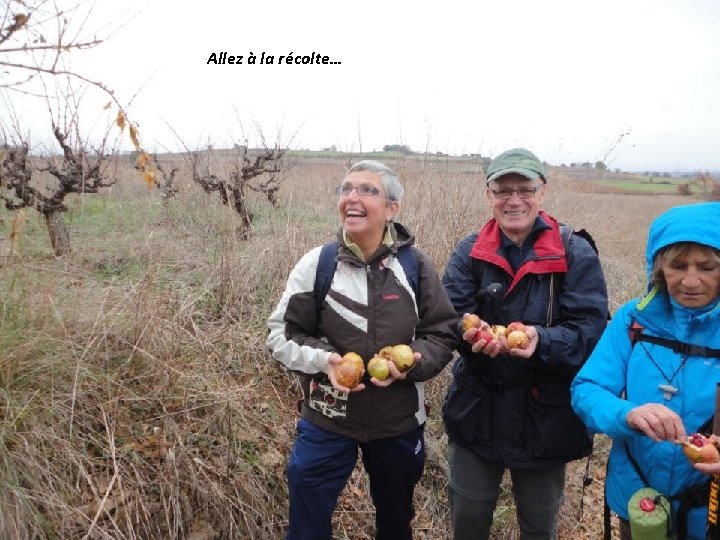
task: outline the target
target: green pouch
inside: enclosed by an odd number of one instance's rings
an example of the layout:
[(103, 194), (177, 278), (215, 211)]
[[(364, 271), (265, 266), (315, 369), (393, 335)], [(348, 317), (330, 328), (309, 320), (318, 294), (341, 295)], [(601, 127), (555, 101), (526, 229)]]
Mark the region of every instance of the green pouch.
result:
[(670, 515), (670, 504), (666, 496), (651, 488), (643, 488), (634, 493), (628, 503), (628, 511), (631, 530), (633, 540), (668, 540), (668, 522)]

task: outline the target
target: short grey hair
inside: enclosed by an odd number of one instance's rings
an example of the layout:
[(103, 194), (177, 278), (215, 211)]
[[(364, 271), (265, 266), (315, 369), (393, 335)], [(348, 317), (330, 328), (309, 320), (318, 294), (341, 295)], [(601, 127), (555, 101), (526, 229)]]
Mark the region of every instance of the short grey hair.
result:
[(387, 166), (377, 161), (371, 160), (364, 160), (354, 163), (347, 172), (346, 176), (354, 172), (367, 171), (375, 173), (380, 176), (384, 190), (389, 200), (400, 202), (404, 194), (404, 189), (394, 171)]

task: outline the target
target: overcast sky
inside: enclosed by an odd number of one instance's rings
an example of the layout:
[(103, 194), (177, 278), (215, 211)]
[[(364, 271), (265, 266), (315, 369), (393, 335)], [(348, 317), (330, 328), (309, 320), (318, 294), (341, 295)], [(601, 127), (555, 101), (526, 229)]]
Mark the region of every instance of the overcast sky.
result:
[[(310, 0), (237, 2), (206, 0), (199, 2), (159, 0), (117, 2), (98, 0), (91, 21), (102, 37), (102, 22), (123, 23), (102, 46), (73, 55), (73, 67), (113, 88), (121, 102), (135, 97), (129, 110), (147, 147), (158, 151), (181, 148), (173, 129), (188, 147), (213, 143), (217, 148), (242, 139), (240, 125), (250, 132), (255, 121), (271, 140), (280, 126), (291, 147), (317, 149), (334, 145), (345, 151), (381, 149), (385, 144), (405, 144), (417, 151), (494, 155), (512, 146), (526, 146), (551, 164), (604, 160), (609, 167), (627, 170), (720, 170), (720, 4), (717, 0), (498, 0), (425, 2), (396, 0), (348, 2)], [(308, 56), (316, 52), (338, 65), (278, 64), (279, 56)], [(243, 57), (241, 65), (207, 63), (213, 52)], [(262, 54), (274, 56), (274, 64), (259, 65)], [(22, 111), (26, 122), (34, 118), (32, 110)], [(258, 56), (257, 64), (248, 65), (249, 55)]]

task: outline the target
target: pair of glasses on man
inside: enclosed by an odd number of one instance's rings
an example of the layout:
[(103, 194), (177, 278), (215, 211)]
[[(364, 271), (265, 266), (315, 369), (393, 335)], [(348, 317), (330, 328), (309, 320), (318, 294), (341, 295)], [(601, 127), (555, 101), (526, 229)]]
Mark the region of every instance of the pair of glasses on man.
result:
[(379, 195), (382, 193), (381, 190), (371, 185), (363, 184), (358, 186), (342, 185), (335, 188), (335, 194), (339, 196), (349, 196), (355, 189), (359, 197), (371, 197)]
[(492, 190), (493, 196), (498, 199), (506, 200), (511, 198), (514, 192), (518, 194), (519, 198), (524, 199), (528, 199), (534, 197), (537, 192), (540, 188), (540, 186), (536, 186), (534, 187), (526, 187), (514, 189), (510, 189), (504, 188)]

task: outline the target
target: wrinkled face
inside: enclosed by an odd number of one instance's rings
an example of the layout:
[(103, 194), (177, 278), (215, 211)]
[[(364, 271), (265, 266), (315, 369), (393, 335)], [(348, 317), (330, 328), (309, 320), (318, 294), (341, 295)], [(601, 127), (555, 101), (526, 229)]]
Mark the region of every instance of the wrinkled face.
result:
[(393, 218), (398, 208), (398, 202), (387, 199), (379, 174), (368, 171), (355, 171), (345, 177), (341, 185), (356, 188), (366, 186), (373, 187), (379, 190), (377, 194), (361, 196), (359, 189), (353, 189), (349, 194), (339, 196), (338, 205), (341, 224), (346, 233), (356, 244), (380, 243), (386, 222)]
[(707, 305), (714, 301), (720, 292), (720, 264), (706, 249), (698, 248), (692, 248), (685, 257), (678, 257), (673, 260), (663, 261), (660, 267), (665, 280), (668, 293), (682, 306), (690, 308), (699, 308)]
[[(538, 215), (544, 197), (545, 187), (543, 183), (538, 181), (533, 181), (519, 174), (509, 174), (492, 181), (488, 187), (486, 194), (492, 206), (493, 216), (505, 234), (512, 239), (527, 237), (532, 230), (535, 220)], [(506, 199), (511, 190), (516, 190)]]

